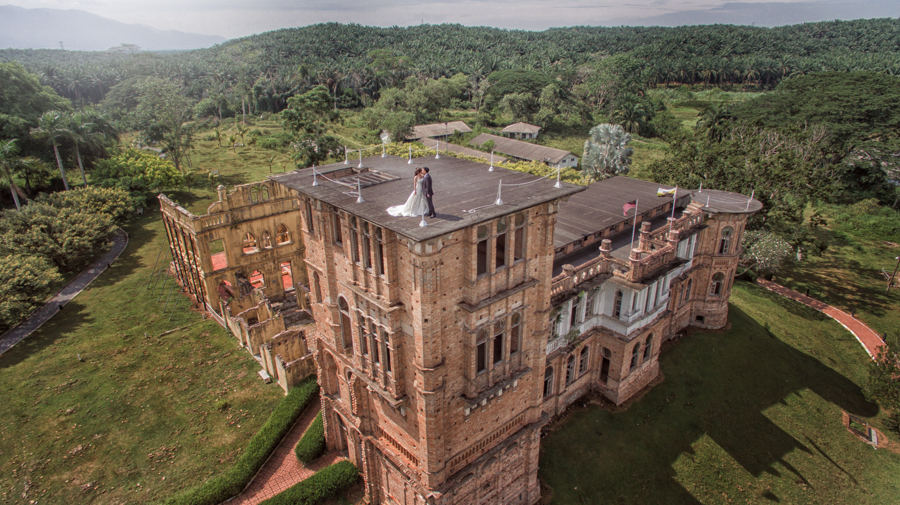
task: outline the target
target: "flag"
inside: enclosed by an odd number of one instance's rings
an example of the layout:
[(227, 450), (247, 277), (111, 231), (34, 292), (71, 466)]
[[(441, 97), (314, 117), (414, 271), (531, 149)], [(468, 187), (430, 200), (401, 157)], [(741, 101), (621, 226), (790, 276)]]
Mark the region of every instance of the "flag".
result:
[(636, 200), (625, 203), (623, 207), (623, 214), (626, 218), (628, 216), (628, 212), (633, 209), (637, 208), (637, 200)]
[(677, 188), (669, 189), (668, 190), (661, 188), (659, 188), (657, 192), (657, 197), (661, 197), (669, 195), (673, 195), (677, 192)]

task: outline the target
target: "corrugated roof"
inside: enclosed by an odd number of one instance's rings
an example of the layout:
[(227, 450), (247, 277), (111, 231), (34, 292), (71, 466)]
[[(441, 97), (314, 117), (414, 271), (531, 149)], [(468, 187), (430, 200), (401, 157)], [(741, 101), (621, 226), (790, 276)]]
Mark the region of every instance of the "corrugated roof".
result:
[(470, 145), (479, 146), (490, 140), (494, 140), (494, 151), (517, 158), (533, 161), (537, 161), (555, 164), (560, 162), (568, 156), (573, 156), (570, 152), (548, 147), (484, 133), (477, 136), (469, 142)]
[(503, 128), (502, 132), (509, 133), (530, 133), (534, 134), (538, 133), (541, 129), (541, 127), (534, 125), (522, 122), (518, 122)]
[(449, 122), (414, 126), (409, 136), (407, 136), (407, 140), (417, 140), (423, 138), (430, 138), (442, 136), (446, 136), (452, 134), (456, 131), (467, 133), (473, 131), (463, 121), (451, 121)]
[(494, 165), (505, 163), (508, 159), (495, 153), (492, 157), (491, 153), (487, 153), (470, 148), (450, 143), (445, 143), (440, 146), (442, 153), (447, 151), (468, 156), (479, 157), (487, 161), (491, 161), (492, 158)]

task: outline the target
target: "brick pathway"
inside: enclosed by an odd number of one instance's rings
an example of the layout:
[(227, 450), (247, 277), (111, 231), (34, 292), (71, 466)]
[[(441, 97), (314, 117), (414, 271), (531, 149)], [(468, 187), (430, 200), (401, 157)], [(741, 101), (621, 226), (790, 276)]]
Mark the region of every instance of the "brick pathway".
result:
[(229, 505), (255, 505), (282, 492), (297, 483), (309, 477), (319, 470), (344, 458), (340, 453), (335, 452), (324, 455), (307, 466), (301, 465), (294, 452), (294, 448), (320, 411), (320, 404), (317, 398), (306, 410), (287, 434), (248, 487), (239, 495), (224, 502)]
[(16, 344), (27, 337), (60, 311), (60, 307), (62, 307), (82, 291), (103, 272), (124, 250), (128, 242), (128, 234), (119, 228), (113, 240), (113, 246), (108, 252), (95, 261), (28, 318), (4, 334), (0, 338), (0, 354), (4, 353)]
[(884, 344), (879, 335), (863, 323), (845, 312), (816, 299), (807, 296), (773, 282), (759, 278), (756, 283), (771, 291), (809, 306), (834, 319), (852, 333), (871, 357), (877, 356), (877, 351)]

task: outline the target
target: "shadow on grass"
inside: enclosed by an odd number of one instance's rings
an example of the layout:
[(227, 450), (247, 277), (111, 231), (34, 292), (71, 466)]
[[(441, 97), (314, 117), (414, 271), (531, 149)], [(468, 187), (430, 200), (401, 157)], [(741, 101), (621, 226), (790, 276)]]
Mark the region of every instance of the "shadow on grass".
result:
[[(859, 386), (820, 361), (782, 342), (740, 309), (730, 307), (731, 329), (720, 333), (694, 333), (662, 356), (661, 369), (666, 379), (623, 412), (614, 413), (596, 406), (573, 412), (561, 427), (543, 440), (540, 467), (541, 480), (553, 490), (554, 503), (700, 503), (699, 497), (686, 487), (707, 491), (723, 478), (732, 478), (741, 472), (722, 471), (720, 465), (732, 461), (757, 478), (764, 473), (803, 484), (813, 491), (823, 480), (821, 475), (807, 476), (784, 457), (794, 451), (826, 458), (828, 467), (834, 466), (855, 481), (854, 471), (843, 468), (810, 439), (799, 440), (770, 419), (769, 409), (793, 401), (791, 409), (792, 429), (798, 423), (816, 439), (821, 428), (821, 412), (809, 412), (795, 406), (797, 397), (808, 403), (810, 392), (850, 413), (869, 418), (877, 413), (877, 406), (866, 401)], [(776, 502), (793, 500), (766, 489), (753, 498)], [(724, 451), (728, 457), (716, 457), (710, 464), (710, 455)], [(691, 467), (688, 475), (676, 468)]]

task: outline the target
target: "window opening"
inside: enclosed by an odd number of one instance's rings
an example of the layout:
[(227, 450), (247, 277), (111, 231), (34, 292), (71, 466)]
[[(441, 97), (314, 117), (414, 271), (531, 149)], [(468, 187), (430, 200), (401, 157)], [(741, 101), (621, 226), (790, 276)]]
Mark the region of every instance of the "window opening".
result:
[(712, 281), (711, 290), (711, 294), (716, 295), (720, 295), (722, 291), (722, 286), (724, 278), (724, 274), (720, 272), (714, 275)]
[(513, 250), (513, 261), (524, 259), (525, 221), (525, 215), (520, 213), (515, 216), (515, 229), (514, 234), (515, 234)]
[(476, 355), (476, 372), (481, 373), (487, 369), (486, 340), (486, 331), (483, 329), (479, 331), (477, 338)]
[(621, 316), (621, 310), (622, 306), (623, 294), (621, 291), (616, 291), (614, 302), (614, 306), (613, 315), (617, 318)]
[(648, 337), (644, 346), (643, 361), (647, 361), (651, 355), (653, 342), (653, 334), (650, 334)]
[(348, 303), (343, 297), (339, 297), (338, 301), (340, 316), (340, 323), (342, 338), (342, 343), (345, 351), (353, 352), (353, 347), (351, 325), (351, 321)]
[(503, 321), (502, 321), (495, 324), (494, 330), (493, 347), (493, 363), (495, 365), (503, 360), (503, 341), (505, 326)]
[(243, 251), (245, 254), (248, 253), (256, 252), (259, 250), (258, 248), (256, 239), (254, 235), (248, 232), (245, 235), (243, 243)]
[(630, 369), (633, 370), (637, 366), (639, 361), (640, 353), (641, 346), (639, 342), (633, 346), (632, 355), (630, 365)]
[(263, 232), (262, 237), (262, 246), (267, 249), (272, 247), (271, 237), (268, 231), (267, 230)]
[(488, 255), (488, 236), (487, 226), (478, 226), (477, 233), (478, 238), (476, 256), (477, 254), (477, 275), (479, 276), (487, 273)]
[(276, 230), (276, 241), (278, 245), (282, 245), (287, 244), (291, 242), (291, 238), (290, 233), (287, 228), (284, 224), (279, 224)]
[(293, 282), (292, 269), (291, 262), (281, 262), (280, 267), (283, 289), (288, 290), (293, 289), (294, 285)]
[(218, 270), (229, 267), (223, 239), (217, 239), (209, 241), (209, 249), (213, 270)]
[(519, 349), (520, 329), (520, 323), (521, 317), (519, 313), (514, 313), (511, 318), (510, 341), (510, 354), (518, 353)]
[(566, 373), (566, 384), (570, 384), (574, 379), (576, 374), (575, 367), (575, 356), (570, 354), (567, 360)]
[(582, 349), (580, 353), (579, 374), (583, 374), (587, 372), (588, 368), (589, 360), (589, 346), (585, 345)]
[(553, 368), (548, 366), (545, 370), (544, 385), (543, 397), (549, 397), (553, 392)]
[(718, 253), (721, 254), (728, 254), (730, 250), (731, 236), (733, 231), (733, 227), (727, 227), (722, 230)]

